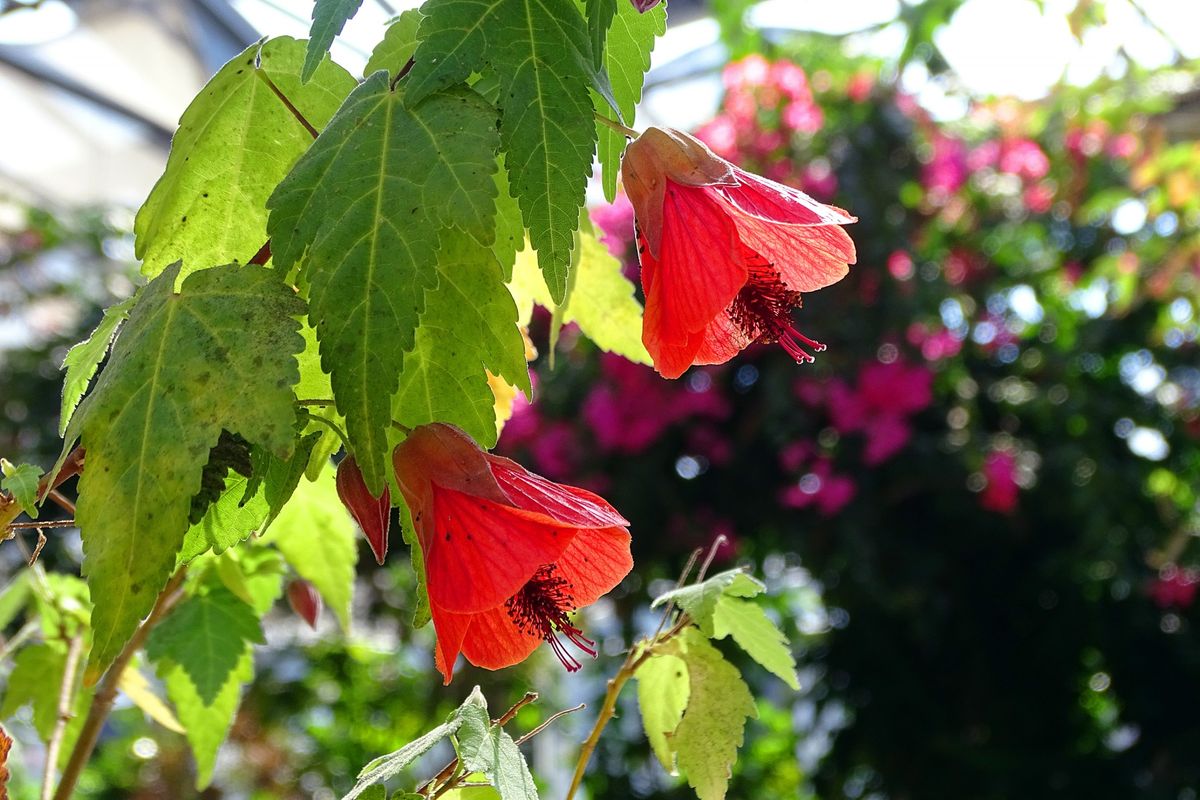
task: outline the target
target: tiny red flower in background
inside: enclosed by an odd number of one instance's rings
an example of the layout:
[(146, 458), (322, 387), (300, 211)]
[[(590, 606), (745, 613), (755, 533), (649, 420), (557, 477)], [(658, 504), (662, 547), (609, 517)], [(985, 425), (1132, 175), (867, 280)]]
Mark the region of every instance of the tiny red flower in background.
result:
[(1200, 577), (1195, 570), (1181, 570), (1176, 564), (1169, 564), (1160, 570), (1158, 577), (1149, 584), (1147, 591), (1152, 600), (1161, 609), (1176, 608), (1187, 609), (1193, 604), (1200, 583)]
[(1017, 462), (1014, 454), (1006, 450), (995, 450), (986, 457), (983, 467), (983, 474), (986, 480), (986, 484), (980, 497), (980, 504), (984, 509), (1001, 513), (1009, 514), (1015, 511), (1018, 503), (1019, 487), (1016, 481)]
[(368, 490), (360, 470), (353, 456), (347, 456), (338, 465), (336, 476), (336, 486), (339, 497), (363, 531), (378, 563), (383, 564), (387, 553), (391, 511), (390, 491), (386, 486), (379, 498), (373, 497)]
[(614, 587), (632, 568), (628, 522), (605, 500), (583, 489), (557, 484), (530, 472), (513, 461), (487, 453), (457, 427), (436, 423), (419, 427), (392, 453), (397, 480), (410, 511), (424, 560), (431, 614), (438, 640), (434, 661), (448, 684), (459, 652), (476, 666), (496, 670), (521, 662), (544, 640), (570, 672), (581, 667), (560, 636), (594, 658), (594, 645), (569, 619), (570, 612), (591, 604)]
[(814, 360), (805, 347), (819, 352), (825, 347), (792, 327), (791, 311), (801, 305), (801, 293), (814, 291), (842, 279), (855, 259), (855, 247), (841, 226), (856, 220), (839, 209), (819, 203), (803, 193), (736, 168), (691, 136), (675, 130), (650, 128), (628, 147), (622, 163), (622, 182), (635, 209), (643, 288), (646, 296), (643, 341), (661, 375), (676, 378), (694, 364), (724, 363), (753, 342), (778, 343), (799, 362)]
[(298, 579), (290, 582), (287, 588), (287, 596), (289, 604), (293, 611), (315, 630), (323, 605), (322, 598), (312, 584), (306, 580)]

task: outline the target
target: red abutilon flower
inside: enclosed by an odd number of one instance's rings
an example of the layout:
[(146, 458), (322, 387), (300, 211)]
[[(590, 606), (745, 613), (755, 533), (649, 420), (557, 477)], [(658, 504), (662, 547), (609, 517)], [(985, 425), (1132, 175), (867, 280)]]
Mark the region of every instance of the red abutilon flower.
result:
[(622, 164), (622, 182), (635, 210), (643, 289), (646, 297), (643, 341), (663, 377), (676, 378), (692, 365), (724, 363), (751, 343), (778, 343), (798, 362), (810, 362), (824, 346), (795, 330), (790, 313), (801, 305), (801, 295), (840, 281), (855, 260), (855, 245), (840, 226), (857, 221), (844, 211), (820, 203), (797, 190), (743, 171), (716, 155), (699, 140), (677, 130), (650, 128), (627, 147)]
[(387, 553), (391, 511), (390, 490), (385, 486), (379, 498), (372, 496), (366, 485), (360, 469), (352, 455), (348, 455), (338, 464), (335, 483), (339, 497), (361, 528), (379, 564), (383, 564)]
[(484, 452), (465, 432), (448, 424), (434, 423), (416, 428), (392, 453), (397, 482), (410, 511), (424, 561), (431, 616), (438, 638), (434, 662), (449, 684), (459, 652), (477, 666), (495, 670), (521, 662), (544, 640), (569, 672), (582, 666), (567, 645), (595, 657), (595, 646), (571, 620), (570, 612), (592, 603), (615, 586), (632, 569), (628, 523), (607, 501), (583, 489), (557, 484), (528, 471), (515, 462)]

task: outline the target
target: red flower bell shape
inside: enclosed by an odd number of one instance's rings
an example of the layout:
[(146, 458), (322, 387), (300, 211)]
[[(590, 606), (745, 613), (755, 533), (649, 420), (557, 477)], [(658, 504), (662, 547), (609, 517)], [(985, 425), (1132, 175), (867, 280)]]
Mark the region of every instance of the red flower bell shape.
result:
[(798, 362), (810, 362), (825, 346), (796, 331), (790, 312), (801, 305), (801, 295), (840, 281), (855, 260), (855, 245), (840, 226), (857, 221), (840, 209), (818, 203), (804, 193), (744, 171), (724, 160), (695, 138), (674, 129), (650, 128), (627, 147), (622, 164), (622, 182), (635, 210), (643, 287), (646, 299), (642, 340), (663, 377), (677, 378), (692, 365), (724, 363), (751, 343), (778, 343)]
[(521, 662), (544, 640), (570, 672), (582, 666), (567, 645), (595, 657), (595, 646), (571, 620), (569, 613), (592, 603), (615, 586), (632, 568), (628, 522), (602, 498), (582, 489), (553, 483), (508, 459), (485, 453), (463, 430), (435, 422), (415, 429), (392, 453), (397, 482), (410, 511), (423, 555), (432, 620), (437, 634), (436, 666), (449, 684), (459, 652), (477, 666), (495, 670)]

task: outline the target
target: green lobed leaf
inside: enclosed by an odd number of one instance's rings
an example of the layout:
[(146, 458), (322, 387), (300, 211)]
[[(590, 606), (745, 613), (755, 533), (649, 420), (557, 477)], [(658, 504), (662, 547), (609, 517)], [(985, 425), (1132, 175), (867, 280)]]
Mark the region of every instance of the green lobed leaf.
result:
[(341, 800), (355, 800), (372, 786), (387, 780), (397, 774), (443, 739), (457, 732), (463, 726), (465, 718), (478, 728), (479, 714), (483, 715), (484, 725), (488, 724), (486, 702), (476, 686), (463, 704), (448, 716), (446, 721), (420, 737), (393, 752), (375, 759), (366, 765), (360, 772), (353, 788)]
[(205, 591), (190, 596), (177, 606), (152, 632), (147, 644), (147, 656), (154, 661), (170, 660), (182, 668), (194, 684), (199, 699), (207, 706), (215, 701), (243, 654), (251, 651), (251, 644), (265, 642), (258, 618), (253, 608), (222, 585), (208, 585)]
[(457, 734), (459, 752), (463, 765), (468, 772), (482, 773), (491, 783), (502, 800), (538, 800), (537, 790), (524, 758), (512, 737), (499, 726), (492, 724), (485, 706), (464, 705), (460, 712), (463, 722)]
[(687, 707), (678, 726), (670, 738), (670, 743), (677, 756), (678, 765), (700, 800), (723, 800), (727, 791), (731, 767), (743, 742), (746, 719), (758, 717), (754, 699), (739, 673), (699, 631), (689, 626), (678, 638), (679, 654), (687, 665), (689, 680), (689, 695)]
[(70, 418), (87, 389), (100, 363), (106, 355), (119, 325), (127, 318), (137, 299), (137, 294), (106, 309), (101, 321), (87, 339), (71, 347), (64, 359), (62, 366), (66, 371), (64, 382), (58, 435), (65, 434)]
[(25, 513), (32, 519), (37, 519), (38, 515), (37, 497), (40, 479), (42, 475), (41, 469), (31, 464), (12, 465), (4, 459), (0, 459), (0, 464), (3, 468), (3, 477), (0, 477), (0, 489), (10, 494)]
[(173, 568), (187, 530), (192, 496), (198, 492), (210, 449), (226, 429), (287, 459), (294, 444), (295, 406), (291, 387), (298, 377), (294, 354), (304, 346), (294, 317), (304, 312), (304, 304), (273, 270), (253, 266), (206, 269), (189, 275), (178, 294), (172, 292), (180, 269), (176, 264), (146, 286), (114, 345), (108, 364), (70, 422), (63, 452), (68, 452), (77, 437), (87, 449), (87, 467), (80, 479), (76, 519), (83, 534), (84, 569), (95, 603), (89, 677), (96, 677), (111, 662), (150, 608)]
[[(634, 295), (635, 286), (623, 276), (621, 263), (588, 231), (580, 231), (580, 258), (571, 295), (565, 308), (560, 310), (563, 324), (576, 322), (584, 334), (603, 350), (618, 354), (636, 363), (650, 364), (651, 360), (641, 340), (642, 308)], [(527, 251), (517, 255), (509, 288), (517, 303), (520, 324), (528, 325), (534, 303), (554, 310), (556, 306), (535, 266), (533, 254)]]
[(497, 189), (495, 219), (496, 233), (492, 248), (503, 274), (505, 282), (511, 280), (516, 254), (525, 247), (526, 234), (519, 205), (510, 192), (507, 173), (502, 158), (494, 176)]
[(336, 36), (341, 33), (346, 22), (353, 17), (361, 5), (362, 0), (315, 0), (310, 31), (310, 37), (305, 55), (300, 81), (307, 83), (324, 60)]
[(412, 349), (426, 291), (437, 287), (436, 263), (440, 229), (456, 225), (485, 245), (494, 239), (495, 114), (489, 105), (469, 89), (454, 89), (405, 106), (399, 93), (389, 90), (389, 76), (377, 71), (353, 92), (332, 122), (271, 197), (269, 226), (276, 264), (286, 270), (308, 250), (303, 276), (309, 283), (310, 320), (316, 328), (323, 365), (330, 374), (338, 410), (345, 415), (350, 442), (369, 489), (377, 495), (384, 487), (387, 459), (386, 433), (405, 353)]
[(201, 791), (211, 782), (217, 754), (229, 731), (239, 704), (243, 686), (254, 678), (253, 654), (248, 650), (242, 653), (213, 700), (207, 703), (201, 698), (194, 683), (184, 668), (168, 659), (156, 664), (158, 674), (164, 684), (168, 697), (175, 708), (176, 716), (183, 728), (197, 765), (196, 789)]
[(249, 479), (231, 470), (227, 474), (224, 493), (208, 507), (203, 518), (188, 529), (177, 557), (177, 564), (185, 564), (205, 552), (221, 553), (245, 539), (253, 532), (261, 527), (268, 514), (266, 499), (256, 495), (246, 501), (245, 494)]
[(418, 43), (418, 29), (423, 16), (420, 9), (406, 9), (386, 29), (383, 39), (375, 47), (363, 71), (364, 78), (382, 69), (393, 76), (400, 72), (414, 53)]
[[(493, 786), (463, 786), (448, 791), (440, 796), (442, 800), (501, 800), (501, 796)], [(421, 800), (420, 795), (415, 795), (411, 798), (402, 796), (401, 800)]]
[(317, 130), (325, 126), (356, 82), (346, 70), (329, 61), (320, 65), (313, 81), (302, 85), (299, 74), (306, 43), (282, 36), (248, 48), (225, 65), (206, 85), (183, 113), (164, 172), (135, 219), (135, 250), (145, 275), (152, 278), (178, 259), (186, 260), (180, 275), (214, 264), (243, 263), (251, 259), (267, 239), (265, 200), (300, 156), (313, 144), (312, 136), (272, 91), (263, 77), (269, 78)]
[(724, 595), (736, 597), (754, 597), (763, 591), (763, 585), (740, 568), (717, 574), (698, 584), (694, 584), (670, 591), (654, 599), (651, 608), (673, 601), (687, 614), (706, 636), (713, 637), (713, 617), (717, 602)]
[(333, 471), (326, 470), (315, 482), (301, 481), (289, 501), (284, 505), (263, 541), (276, 547), (299, 576), (312, 583), (339, 621), (343, 630), (348, 632), (350, 624), (350, 612), (358, 550), (358, 535), (352, 519), (337, 494)]
[(517, 199), (553, 299), (561, 302), (566, 292), (573, 237), (591, 168), (596, 134), (588, 88), (592, 80), (592, 55), (584, 21), (573, 0), (427, 0), (414, 67), (407, 79), (410, 101), (420, 100), (437, 90), (466, 80), (471, 73), (490, 69), (500, 80), (501, 117), (500, 134), (513, 194)]
[(613, 17), (617, 11), (617, 0), (584, 0), (584, 7), (594, 64), (598, 68), (603, 65), (607, 36)]
[(736, 643), (759, 664), (782, 680), (791, 688), (798, 691), (800, 687), (796, 671), (796, 664), (786, 636), (767, 616), (763, 608), (752, 602), (723, 594), (718, 600), (713, 615), (713, 638), (722, 639), (731, 634)]
[[(662, 3), (644, 14), (638, 12), (631, 3), (623, 0), (616, 3), (616, 10), (606, 34), (604, 61), (619, 115), (613, 109), (599, 94), (593, 93), (595, 111), (610, 120), (631, 126), (635, 123), (636, 106), (641, 98), (645, 74), (650, 65), (650, 56), (657, 38), (665, 32), (667, 19), (666, 3)], [(627, 143), (624, 135), (603, 124), (597, 122), (598, 156), (602, 171), (602, 183), (606, 199), (611, 203), (615, 198), (621, 158)], [(597, 1), (603, 3), (609, 0), (589, 0), (589, 4)]]
[(17, 651), (12, 670), (9, 674), (0, 708), (0, 719), (6, 719), (27, 704), (31, 706), (34, 727), (42, 741), (49, 739), (57, 717), (58, 695), (65, 662), (65, 652), (62, 648), (45, 644), (31, 644)]
[(502, 281), (501, 272), (491, 249), (456, 231), (445, 231), (438, 261), (439, 282), (437, 289), (426, 294), (426, 306), (393, 403), (392, 416), (410, 429), (434, 421), (453, 423), (467, 432), (484, 447), (491, 447), (498, 439), (493, 397), (485, 369), (532, 395), (523, 339), (517, 326), (517, 308)]
[(668, 738), (677, 728), (687, 705), (689, 694), (689, 680), (686, 662), (674, 655), (664, 654), (648, 658), (636, 671), (638, 704), (647, 737), (658, 760), (669, 773), (676, 774), (675, 757)]

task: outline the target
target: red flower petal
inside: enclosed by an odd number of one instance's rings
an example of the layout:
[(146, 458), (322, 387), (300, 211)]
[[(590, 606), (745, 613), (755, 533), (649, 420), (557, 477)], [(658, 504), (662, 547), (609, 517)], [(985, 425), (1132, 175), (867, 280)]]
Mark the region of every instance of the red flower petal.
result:
[(693, 364), (721, 364), (730, 360), (753, 341), (732, 320), (727, 313), (717, 316), (705, 330), (701, 345), (693, 356)]
[(728, 214), (705, 193), (709, 190), (684, 187), (668, 181), (665, 195), (663, 233), (660, 258), (655, 259), (648, 249), (642, 253), (643, 283), (646, 294), (643, 340), (654, 359), (656, 367), (666, 377), (676, 377), (686, 369), (702, 339), (700, 335), (713, 318), (728, 307), (747, 280), (747, 267), (741, 258), (737, 231)]
[(720, 193), (737, 212), (756, 216), (772, 222), (793, 225), (843, 225), (856, 222), (857, 218), (851, 216), (839, 208), (821, 203), (801, 191), (734, 167), (738, 182), (733, 186), (713, 186), (714, 192)]
[(473, 615), (470, 629), (462, 645), (462, 653), (473, 665), (492, 670), (501, 669), (519, 663), (528, 657), (543, 642), (542, 638), (521, 631), (513, 622), (503, 605), (489, 611)]
[(436, 633), (435, 666), (443, 676), (446, 686), (450, 683), (453, 676), (454, 666), (475, 615), (471, 614), (455, 614), (444, 610), (431, 602), (430, 609), (432, 622)]
[(630, 524), (608, 502), (593, 493), (580, 488), (555, 483), (539, 475), (534, 474), (507, 458), (489, 456), (493, 475), (505, 493), (516, 506), (527, 511), (539, 513), (560, 524), (581, 528), (603, 528)]
[(500, 605), (518, 591), (541, 565), (554, 563), (576, 534), (576, 528), (555, 525), (549, 518), (435, 485), (433, 489), (433, 520), (422, 518), (418, 532), (425, 558), (430, 603), (456, 613), (478, 613)]
[(631, 571), (633, 564), (630, 548), (630, 534), (623, 528), (614, 527), (596, 530), (581, 530), (555, 563), (559, 575), (571, 584), (571, 595), (576, 609), (589, 605), (613, 588)]

